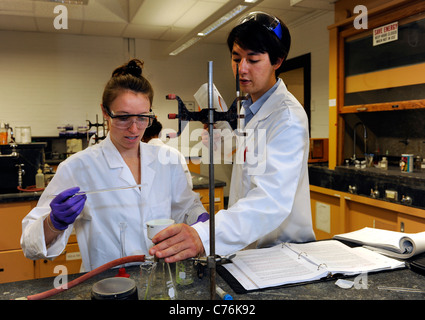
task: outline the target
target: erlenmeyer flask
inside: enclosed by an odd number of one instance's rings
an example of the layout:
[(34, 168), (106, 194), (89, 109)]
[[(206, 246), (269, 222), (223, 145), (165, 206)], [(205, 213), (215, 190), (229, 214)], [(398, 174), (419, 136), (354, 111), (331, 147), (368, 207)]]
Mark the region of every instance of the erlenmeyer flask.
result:
[(155, 258), (155, 261), (150, 275), (148, 284), (145, 295), (145, 300), (173, 300), (177, 299), (177, 292), (175, 283), (171, 272), (170, 265), (162, 259)]

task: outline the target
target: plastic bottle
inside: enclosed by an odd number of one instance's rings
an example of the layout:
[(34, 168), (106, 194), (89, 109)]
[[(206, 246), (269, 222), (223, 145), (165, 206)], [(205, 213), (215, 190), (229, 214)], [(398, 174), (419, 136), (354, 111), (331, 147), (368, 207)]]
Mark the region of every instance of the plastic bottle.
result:
[(388, 162), (387, 157), (383, 157), (380, 163), (380, 167), (381, 169), (386, 170), (388, 169)]
[(0, 145), (4, 145), (8, 144), (8, 129), (6, 128), (4, 123), (1, 123), (0, 126)]
[(45, 187), (44, 174), (43, 174), (41, 169), (38, 169), (38, 171), (35, 178), (36, 182), (36, 188), (43, 188)]

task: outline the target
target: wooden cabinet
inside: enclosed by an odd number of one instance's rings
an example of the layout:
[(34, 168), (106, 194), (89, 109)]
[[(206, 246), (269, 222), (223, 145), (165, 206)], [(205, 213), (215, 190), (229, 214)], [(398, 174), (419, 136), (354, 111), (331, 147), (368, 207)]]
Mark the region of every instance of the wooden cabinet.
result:
[(331, 238), (336, 234), (349, 232), (368, 227), (409, 233), (413, 233), (425, 231), (425, 210), (390, 202), (333, 190), (310, 185), (310, 189), (312, 213), (313, 227), (318, 240)]
[[(214, 199), (214, 211), (216, 214), (219, 210), (224, 209), (224, 188), (222, 187), (217, 188), (217, 187), (213, 189), (215, 194)], [(194, 189), (194, 191), (200, 194), (200, 199), (202, 203), (209, 214), (209, 189)]]
[(49, 277), (64, 273), (69, 274), (79, 273), (81, 269), (82, 260), (78, 245), (77, 243), (69, 243), (64, 251), (58, 257), (53, 260), (42, 259), (35, 262), (35, 278)]
[(68, 274), (80, 272), (80, 267), (82, 262), (79, 251), (75, 234), (70, 236), (66, 249), (62, 255), (52, 261), (48, 260), (40, 260), (34, 261), (26, 258), (23, 253), (20, 243), (20, 239), (22, 232), (22, 220), (38, 202), (37, 201), (27, 201), (4, 203), (0, 203), (0, 283), (19, 281), (43, 277), (55, 276), (54, 267), (58, 265), (63, 265), (67, 270)]
[(332, 238), (335, 234), (339, 234), (343, 228), (341, 224), (342, 220), (341, 213), (341, 193), (329, 189), (321, 188), (311, 188), (310, 196), (311, 198), (311, 208), (313, 225), (315, 233), (317, 239), (327, 239)]
[(23, 254), (22, 250), (6, 250), (4, 251), (0, 251), (0, 283), (12, 282), (25, 280), (34, 279), (34, 266), (35, 262), (26, 258)]

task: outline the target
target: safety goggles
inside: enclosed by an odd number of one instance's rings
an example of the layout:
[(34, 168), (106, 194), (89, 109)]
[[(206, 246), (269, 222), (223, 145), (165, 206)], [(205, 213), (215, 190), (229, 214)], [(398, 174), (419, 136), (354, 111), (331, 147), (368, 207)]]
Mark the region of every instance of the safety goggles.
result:
[(281, 41), (282, 37), (282, 27), (280, 21), (275, 17), (266, 13), (258, 11), (254, 12), (251, 12), (246, 16), (242, 18), (239, 24), (242, 24), (251, 20), (257, 21), (259, 23), (263, 26), (270, 31), (272, 31)]
[(137, 128), (140, 129), (146, 128), (152, 125), (153, 120), (155, 117), (154, 113), (151, 112), (146, 114), (134, 114), (114, 115), (109, 109), (105, 108), (108, 115), (111, 119), (111, 125), (119, 129), (128, 129), (134, 123), (136, 123)]

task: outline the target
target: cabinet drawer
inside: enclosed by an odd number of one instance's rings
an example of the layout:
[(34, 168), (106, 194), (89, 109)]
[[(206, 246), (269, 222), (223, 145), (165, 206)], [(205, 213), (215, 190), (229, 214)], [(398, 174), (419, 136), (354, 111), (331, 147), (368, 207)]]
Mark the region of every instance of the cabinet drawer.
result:
[(59, 275), (58, 271), (55, 274), (55, 266), (62, 266), (66, 267), (67, 274), (79, 273), (81, 268), (82, 260), (77, 242), (73, 244), (68, 244), (62, 254), (57, 257), (53, 261), (45, 259), (41, 259), (36, 261), (35, 272), (35, 277), (38, 278), (49, 277), (53, 277)]
[(25, 216), (29, 213), (36, 203), (35, 201), (30, 201), (26, 202), (6, 203), (0, 205), (0, 251), (7, 250), (21, 249), (20, 243), (20, 239), (22, 232), (22, 221)]
[(0, 252), (0, 283), (12, 282), (25, 280), (34, 279), (34, 261), (26, 258), (24, 255), (22, 250), (12, 250)]
[[(200, 199), (203, 204), (208, 203), (209, 203), (209, 190), (207, 189), (196, 189), (194, 191), (200, 194)], [(214, 198), (214, 202), (222, 202), (223, 200), (223, 188), (216, 188), (214, 191), (215, 196)]]

